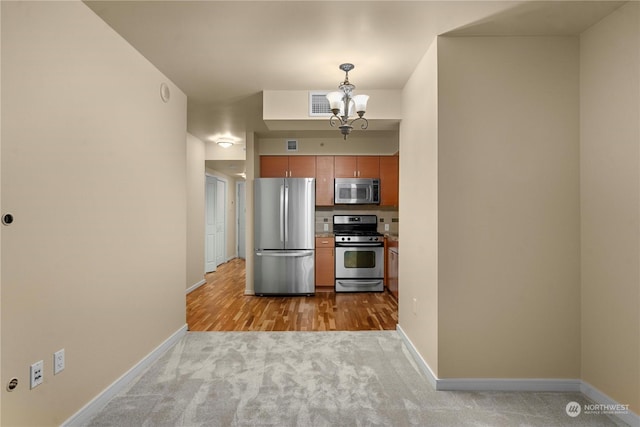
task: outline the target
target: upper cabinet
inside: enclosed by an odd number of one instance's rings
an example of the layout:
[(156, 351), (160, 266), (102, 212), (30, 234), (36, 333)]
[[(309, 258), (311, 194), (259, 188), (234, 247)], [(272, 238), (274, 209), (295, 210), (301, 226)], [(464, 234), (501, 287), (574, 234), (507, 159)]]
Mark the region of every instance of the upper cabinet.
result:
[(333, 206), (334, 202), (334, 156), (316, 156), (316, 206)]
[(379, 159), (381, 190), (381, 206), (398, 206), (399, 182), (399, 156), (381, 156)]
[(311, 177), (316, 178), (316, 206), (334, 206), (334, 178), (379, 178), (381, 187), (380, 206), (393, 207), (398, 207), (399, 163), (399, 156), (286, 156), (269, 155), (260, 157), (260, 177), (294, 178)]
[(335, 178), (351, 178), (355, 177), (362, 178), (379, 178), (380, 170), (379, 156), (335, 156)]
[(260, 156), (260, 177), (285, 177), (302, 178), (307, 177), (316, 178), (316, 156)]

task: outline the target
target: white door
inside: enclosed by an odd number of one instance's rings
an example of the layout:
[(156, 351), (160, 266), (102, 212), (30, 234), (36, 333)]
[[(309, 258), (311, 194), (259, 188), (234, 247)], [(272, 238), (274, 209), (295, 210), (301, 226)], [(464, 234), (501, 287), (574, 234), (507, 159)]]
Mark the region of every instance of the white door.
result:
[(237, 213), (238, 257), (246, 260), (245, 223), (246, 208), (245, 205), (245, 183), (246, 182), (242, 181), (237, 184)]
[(217, 180), (215, 210), (216, 240), (216, 266), (226, 262), (226, 182), (217, 178)]
[(206, 176), (205, 203), (205, 272), (211, 272), (216, 270), (216, 230), (215, 211), (216, 191), (217, 181), (214, 177)]

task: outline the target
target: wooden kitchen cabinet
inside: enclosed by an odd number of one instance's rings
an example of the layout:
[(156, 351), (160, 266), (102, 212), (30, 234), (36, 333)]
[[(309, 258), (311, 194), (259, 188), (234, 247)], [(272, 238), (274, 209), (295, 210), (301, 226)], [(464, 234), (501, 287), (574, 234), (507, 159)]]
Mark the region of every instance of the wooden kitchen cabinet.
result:
[(335, 266), (335, 252), (334, 237), (316, 237), (315, 242), (315, 286), (322, 288), (334, 288), (335, 276), (334, 270)]
[(273, 177), (284, 177), (288, 172), (288, 156), (260, 156), (260, 177), (264, 177), (268, 178)]
[(334, 156), (316, 156), (316, 206), (334, 206)]
[(397, 241), (393, 242), (390, 242), (389, 248), (387, 252), (388, 256), (388, 271), (387, 288), (398, 301), (399, 289), (398, 262), (399, 261), (398, 250), (398, 246)]
[(379, 156), (335, 156), (335, 178), (351, 178), (355, 177), (364, 178), (379, 178), (380, 169)]
[(287, 177), (302, 178), (307, 177), (316, 178), (316, 161), (315, 156), (260, 156), (260, 177)]
[(380, 156), (379, 160), (381, 191), (381, 206), (398, 206), (399, 180), (399, 156)]
[(289, 177), (298, 178), (302, 178), (306, 177), (315, 178), (316, 176), (316, 156), (289, 156)]

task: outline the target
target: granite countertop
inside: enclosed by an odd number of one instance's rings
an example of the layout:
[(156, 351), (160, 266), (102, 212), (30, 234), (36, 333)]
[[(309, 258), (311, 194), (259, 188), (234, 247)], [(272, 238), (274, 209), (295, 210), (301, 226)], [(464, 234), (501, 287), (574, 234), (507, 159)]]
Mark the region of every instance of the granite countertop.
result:
[(315, 237), (320, 238), (333, 238), (334, 236), (335, 235), (331, 232), (321, 232), (315, 234)]

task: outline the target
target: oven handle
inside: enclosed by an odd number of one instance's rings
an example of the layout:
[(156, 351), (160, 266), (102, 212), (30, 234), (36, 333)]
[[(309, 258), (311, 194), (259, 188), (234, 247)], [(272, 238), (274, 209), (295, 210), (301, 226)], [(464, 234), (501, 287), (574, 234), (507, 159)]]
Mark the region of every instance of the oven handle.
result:
[(338, 242), (335, 243), (336, 247), (383, 247), (384, 245), (382, 242), (370, 243), (342, 242), (338, 243)]
[(340, 280), (337, 281), (340, 285), (354, 287), (373, 285), (376, 285), (380, 283), (380, 279), (374, 280), (366, 280), (358, 279), (356, 280), (350, 280), (346, 281)]

